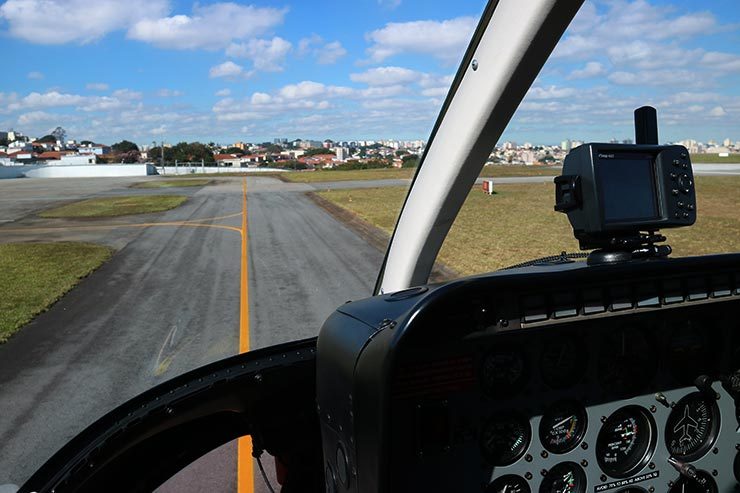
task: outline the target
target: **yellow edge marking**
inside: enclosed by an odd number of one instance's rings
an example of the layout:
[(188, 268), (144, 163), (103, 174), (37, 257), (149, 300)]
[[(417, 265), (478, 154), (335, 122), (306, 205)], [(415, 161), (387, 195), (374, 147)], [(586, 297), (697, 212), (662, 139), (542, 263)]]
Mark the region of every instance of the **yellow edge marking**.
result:
[[(249, 321), (248, 293), (247, 234), (247, 197), (246, 178), (243, 178), (242, 187), (242, 214), (241, 233), (240, 300), (240, 336), (239, 353), (249, 352), (250, 346)], [(237, 493), (254, 493), (254, 465), (252, 457), (252, 443), (251, 436), (245, 436), (238, 439), (237, 458)]]

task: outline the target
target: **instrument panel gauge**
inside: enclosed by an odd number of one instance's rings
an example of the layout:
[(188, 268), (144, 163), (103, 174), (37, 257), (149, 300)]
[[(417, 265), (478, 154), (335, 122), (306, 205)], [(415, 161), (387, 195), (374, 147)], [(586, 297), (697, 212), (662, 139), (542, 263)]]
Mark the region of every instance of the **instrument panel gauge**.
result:
[(494, 350), (485, 355), (483, 359), (480, 372), (482, 387), (487, 394), (493, 397), (511, 396), (521, 389), (527, 377), (527, 370), (524, 357), (522, 351), (518, 349), (505, 346)]
[(655, 449), (656, 443), (656, 426), (654, 420), (647, 410), (639, 406), (626, 406), (616, 411), (604, 421), (597, 438), (596, 453), (598, 462), (602, 470), (607, 474), (616, 478), (625, 478), (638, 471), (647, 464)]
[(540, 359), (541, 376), (546, 385), (554, 389), (564, 389), (580, 382), (585, 374), (585, 370), (587, 359), (587, 354), (578, 340), (572, 335), (546, 340)]
[(699, 459), (711, 449), (719, 432), (720, 422), (720, 415), (715, 399), (710, 395), (699, 392), (694, 392), (682, 398), (673, 408), (666, 423), (665, 438), (668, 450), (673, 457), (686, 461), (693, 461)]
[(568, 452), (576, 448), (583, 438), (587, 428), (587, 414), (585, 409), (580, 403), (573, 401), (562, 401), (553, 405), (542, 417), (539, 428), (539, 436), (544, 448), (551, 453), (560, 454)]
[(565, 462), (558, 464), (548, 471), (540, 486), (539, 493), (586, 493), (587, 479), (584, 471), (580, 465), (574, 462)]
[(486, 493), (531, 493), (531, 488), (525, 479), (521, 476), (510, 474), (498, 478), (491, 483), (489, 485), (485, 490)]
[(528, 420), (516, 414), (505, 414), (493, 416), (485, 422), (481, 434), (480, 441), (482, 453), (486, 460), (494, 466), (506, 466), (514, 463), (524, 455), (531, 441), (531, 428)]
[(718, 487), (711, 474), (710, 474), (705, 471), (698, 471), (694, 478), (689, 478), (685, 476), (681, 476), (678, 480), (674, 482), (673, 486), (669, 489), (669, 493), (718, 493)]

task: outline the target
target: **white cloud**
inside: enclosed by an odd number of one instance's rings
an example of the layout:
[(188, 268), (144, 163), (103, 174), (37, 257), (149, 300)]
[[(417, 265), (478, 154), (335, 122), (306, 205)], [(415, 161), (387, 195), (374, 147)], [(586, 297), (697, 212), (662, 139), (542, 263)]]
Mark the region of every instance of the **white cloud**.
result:
[(420, 80), (420, 73), (406, 68), (393, 66), (381, 67), (373, 68), (361, 73), (354, 73), (350, 74), (350, 79), (354, 82), (360, 82), (365, 83), (371, 86), (383, 86), (409, 83)]
[(41, 122), (57, 121), (64, 116), (49, 113), (42, 111), (34, 111), (19, 115), (17, 121), (19, 125), (30, 125)]
[(86, 85), (86, 89), (90, 90), (101, 91), (106, 91), (109, 89), (109, 85), (105, 83), (89, 83), (87, 84)]
[(602, 64), (598, 62), (587, 62), (583, 68), (573, 70), (567, 78), (572, 80), (575, 79), (584, 79), (598, 77), (606, 74), (606, 70)]
[(341, 58), (347, 54), (347, 50), (342, 45), (339, 41), (334, 41), (325, 44), (325, 45), (317, 49), (316, 58), (318, 63), (324, 65), (334, 64)]
[(226, 50), (226, 55), (235, 58), (243, 58), (251, 60), (256, 70), (271, 72), (282, 71), (286, 56), (290, 51), (292, 47), (291, 43), (280, 37), (274, 37), (270, 40), (262, 39), (252, 39), (246, 42), (237, 44), (233, 43), (228, 46)]
[(684, 70), (644, 70), (642, 71), (616, 71), (610, 74), (607, 79), (614, 84), (625, 86), (672, 86), (686, 88), (693, 88), (698, 89), (708, 85), (708, 81), (700, 74), (694, 71)]
[(379, 63), (395, 55), (408, 53), (430, 55), (448, 64), (458, 61), (462, 56), (475, 28), (477, 20), (473, 17), (459, 17), (452, 19), (441, 21), (424, 20), (399, 23), (389, 23), (384, 27), (369, 33), (365, 36), (372, 44), (367, 50), (371, 62)]
[[(8, 23), (10, 35), (35, 44), (62, 44), (70, 42), (87, 43), (101, 38), (110, 32), (126, 28), (132, 24), (147, 17), (164, 15), (168, 9), (168, 0), (130, 0), (123, 2), (116, 0), (97, 0), (93, 2), (86, 0), (7, 0), (0, 8), (0, 17)], [(84, 22), (82, 16), (84, 12)]]
[[(673, 43), (705, 34), (716, 30), (718, 23), (714, 15), (708, 12), (694, 12), (683, 15), (675, 16), (673, 7), (652, 5), (645, 0), (615, 0), (605, 3), (609, 9), (602, 15), (598, 14), (593, 4), (586, 4), (577, 15), (563, 40), (558, 45), (553, 54), (554, 58), (582, 59), (610, 51), (610, 56), (618, 63), (659, 63), (667, 58), (676, 59), (676, 46), (664, 44), (669, 40)], [(643, 65), (642, 69), (656, 66), (654, 65)]]
[(529, 89), (526, 96), (527, 100), (543, 100), (569, 98), (574, 97), (577, 93), (577, 89), (566, 87), (559, 87), (552, 85), (545, 88), (536, 86)]
[(709, 116), (716, 117), (721, 117), (726, 115), (726, 112), (722, 106), (716, 106), (710, 110), (709, 115)]
[(227, 78), (234, 78), (246, 75), (243, 67), (231, 61), (227, 61), (218, 65), (211, 67), (209, 71), (209, 77), (214, 78), (226, 77)]
[(113, 96), (120, 99), (129, 100), (137, 100), (142, 99), (143, 95), (141, 92), (135, 91), (128, 89), (120, 89), (113, 92)]
[(27, 78), (29, 79), (36, 80), (40, 80), (44, 78), (44, 74), (38, 71), (32, 71), (27, 74)]
[(263, 7), (246, 6), (228, 2), (205, 5), (194, 4), (192, 15), (177, 15), (166, 17), (143, 19), (135, 23), (128, 31), (129, 38), (150, 43), (163, 48), (180, 49), (208, 49), (212, 50), (226, 48), (232, 41), (247, 39), (264, 34), (283, 22), (287, 10)]
[(215, 93), (215, 96), (222, 97), (226, 97), (231, 95), (231, 90), (227, 88), (225, 88), (220, 90)]
[(391, 10), (395, 9), (402, 4), (402, 0), (378, 0), (378, 4), (383, 7)]
[(312, 81), (303, 81), (299, 83), (287, 85), (279, 90), (279, 95), (287, 99), (296, 99), (309, 98), (325, 94), (327, 88), (324, 84)]
[(341, 58), (347, 54), (347, 50), (342, 45), (339, 41), (335, 41), (326, 43), (321, 36), (313, 33), (310, 37), (302, 38), (298, 44), (298, 55), (303, 56), (312, 55), (319, 64), (326, 65), (335, 63)]
[(701, 58), (700, 63), (705, 66), (714, 70), (725, 72), (735, 72), (740, 71), (740, 55), (736, 54), (719, 52), (705, 52)]
[(174, 97), (179, 97), (184, 95), (183, 91), (178, 90), (174, 90), (166, 88), (162, 88), (157, 91), (156, 94), (159, 97), (165, 98)]

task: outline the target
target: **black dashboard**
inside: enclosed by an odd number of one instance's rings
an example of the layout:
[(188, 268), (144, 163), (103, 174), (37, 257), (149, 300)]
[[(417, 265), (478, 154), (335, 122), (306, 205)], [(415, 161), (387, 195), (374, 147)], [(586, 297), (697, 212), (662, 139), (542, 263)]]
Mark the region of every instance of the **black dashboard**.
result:
[(740, 262), (737, 254), (702, 258), (636, 262), (625, 265), (588, 267), (576, 264), (528, 268), (472, 278), (438, 286), (425, 286), (344, 306), (328, 320), (319, 337), (317, 354), (318, 404), (328, 491), (448, 491), (514, 493), (617, 493), (691, 492), (724, 493), (740, 491)]

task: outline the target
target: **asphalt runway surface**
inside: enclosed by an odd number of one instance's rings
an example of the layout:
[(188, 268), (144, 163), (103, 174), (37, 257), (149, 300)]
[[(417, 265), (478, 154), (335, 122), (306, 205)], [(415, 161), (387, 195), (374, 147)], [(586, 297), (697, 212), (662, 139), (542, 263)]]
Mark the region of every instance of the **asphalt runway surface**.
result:
[[(209, 186), (168, 189), (130, 189), (129, 185), (152, 178), (41, 179), (0, 180), (0, 242), (31, 241), (91, 241), (112, 246), (117, 252), (111, 260), (0, 347), (0, 484), (20, 484), (69, 439), (111, 409), (155, 385), (184, 372), (239, 352), (240, 263), (243, 178), (219, 177)], [(303, 192), (331, 189), (388, 186), (408, 186), (409, 180), (386, 180), (301, 184), (285, 183), (273, 177), (247, 177), (249, 342), (252, 349), (316, 335), (326, 317), (343, 302), (369, 296), (384, 254), (317, 206)], [(104, 219), (40, 219), (35, 213), (53, 205), (95, 196), (181, 193), (190, 197), (183, 206), (163, 213)], [(237, 445), (231, 442), (201, 459), (170, 480), (161, 491), (236, 491)], [(497, 183), (550, 181), (553, 177), (497, 178)], [(267, 491), (255, 469), (254, 491)], [(724, 174), (740, 174), (739, 166), (718, 171)], [(718, 172), (707, 169), (696, 174)]]
[[(0, 183), (0, 219), (13, 219), (0, 225), (0, 241), (94, 241), (115, 247), (117, 252), (111, 260), (0, 347), (0, 483), (20, 484), (61, 446), (101, 415), (141, 392), (180, 373), (239, 352), (239, 323), (242, 178), (216, 178), (216, 185), (171, 189), (131, 189), (127, 186), (142, 179), (40, 180), (5, 180)], [(315, 335), (325, 319), (340, 303), (369, 295), (383, 255), (299, 192), (303, 190), (270, 177), (247, 178), (250, 344), (252, 349)], [(183, 206), (163, 213), (95, 220), (39, 219), (34, 213), (62, 201), (127, 193), (176, 193), (190, 196)], [(228, 443), (173, 479), (162, 491), (211, 491), (236, 491), (236, 446)], [(175, 225), (136, 227), (136, 223), (166, 223)], [(185, 221), (220, 226), (191, 228)], [(258, 476), (255, 491), (263, 490)]]

